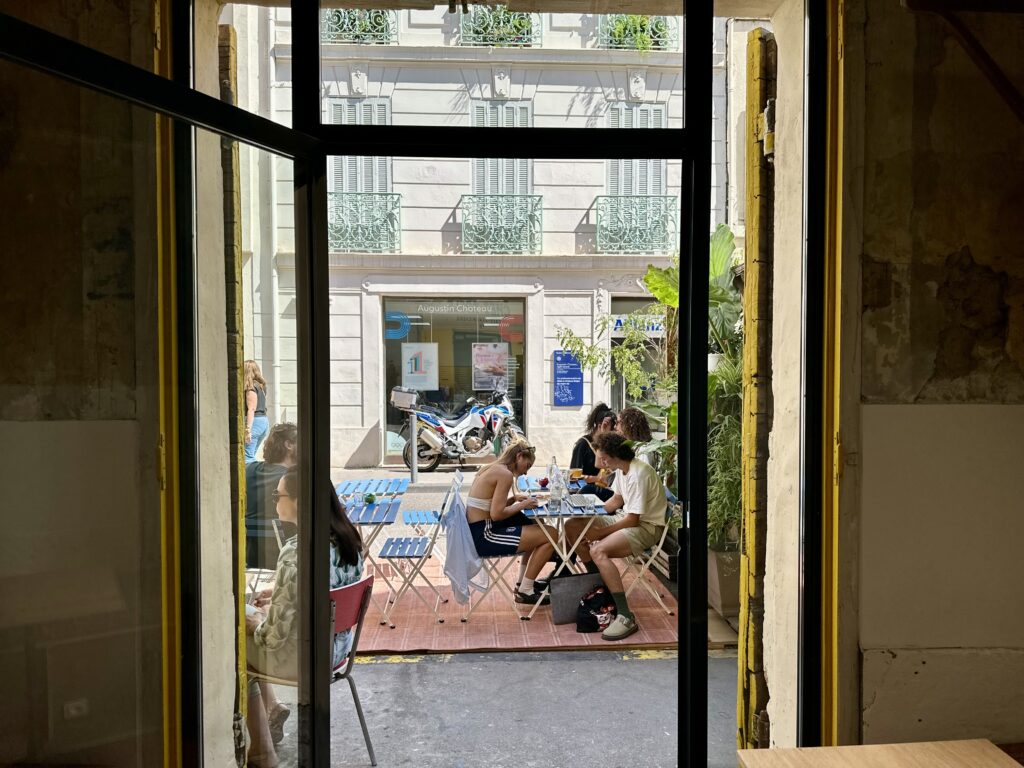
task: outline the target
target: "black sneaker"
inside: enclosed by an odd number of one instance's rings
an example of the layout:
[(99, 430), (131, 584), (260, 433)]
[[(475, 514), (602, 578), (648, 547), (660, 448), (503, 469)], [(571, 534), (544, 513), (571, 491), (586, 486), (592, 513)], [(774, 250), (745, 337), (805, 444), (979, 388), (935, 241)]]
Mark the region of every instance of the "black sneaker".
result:
[(543, 600), (541, 591), (536, 591), (530, 595), (522, 592), (517, 589), (515, 592), (515, 602), (523, 604), (533, 604), (548, 605), (550, 602), (550, 597), (547, 595), (543, 595)]

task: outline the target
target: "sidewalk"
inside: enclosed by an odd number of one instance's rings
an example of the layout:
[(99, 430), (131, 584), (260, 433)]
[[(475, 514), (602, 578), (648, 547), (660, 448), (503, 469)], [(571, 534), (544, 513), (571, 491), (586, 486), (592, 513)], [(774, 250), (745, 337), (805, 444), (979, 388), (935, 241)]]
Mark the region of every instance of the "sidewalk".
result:
[[(507, 653), (363, 658), (353, 671), (380, 766), (428, 768), (561, 768), (596, 765), (606, 768), (675, 768), (678, 758), (678, 657), (673, 652), (571, 653)], [(709, 656), (709, 768), (731, 768), (736, 765), (735, 736), (736, 654), (716, 654)], [(347, 686), (342, 683), (331, 688), (332, 766), (343, 768), (370, 765)], [(281, 748), (282, 766), (294, 764), (295, 724), (289, 721)]]

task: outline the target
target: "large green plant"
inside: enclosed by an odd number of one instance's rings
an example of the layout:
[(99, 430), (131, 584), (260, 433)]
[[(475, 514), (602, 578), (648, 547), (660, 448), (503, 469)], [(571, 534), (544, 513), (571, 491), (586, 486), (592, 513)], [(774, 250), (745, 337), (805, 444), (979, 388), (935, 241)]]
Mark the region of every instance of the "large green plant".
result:
[(617, 15), (610, 20), (605, 43), (609, 48), (624, 49), (635, 49), (641, 51), (664, 48), (667, 44), (669, 35), (668, 22), (662, 17), (652, 17), (644, 15)]
[(727, 225), (722, 224), (717, 227), (710, 240), (709, 281), (709, 314), (708, 349), (709, 353), (729, 354), (742, 344), (742, 333), (739, 323), (742, 311), (742, 296), (734, 286), (735, 278), (732, 268), (732, 259), (735, 249), (733, 234)]

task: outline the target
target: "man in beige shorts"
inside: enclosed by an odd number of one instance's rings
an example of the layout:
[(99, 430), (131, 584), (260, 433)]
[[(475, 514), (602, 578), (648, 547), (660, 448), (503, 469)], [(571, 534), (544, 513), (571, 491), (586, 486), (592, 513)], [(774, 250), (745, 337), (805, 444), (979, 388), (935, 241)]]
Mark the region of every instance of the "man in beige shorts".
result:
[[(612, 487), (614, 494), (603, 506), (611, 514), (595, 518), (577, 552), (589, 571), (600, 573), (616, 604), (618, 616), (602, 635), (605, 640), (620, 640), (636, 632), (638, 628), (635, 618), (627, 603), (620, 573), (614, 559), (639, 554), (658, 543), (666, 522), (667, 500), (664, 487), (655, 471), (645, 462), (636, 458), (631, 442), (618, 433), (608, 432), (599, 435), (595, 442), (596, 465), (600, 468), (615, 471)], [(566, 531), (571, 540), (577, 539), (586, 523), (578, 518), (566, 522)]]

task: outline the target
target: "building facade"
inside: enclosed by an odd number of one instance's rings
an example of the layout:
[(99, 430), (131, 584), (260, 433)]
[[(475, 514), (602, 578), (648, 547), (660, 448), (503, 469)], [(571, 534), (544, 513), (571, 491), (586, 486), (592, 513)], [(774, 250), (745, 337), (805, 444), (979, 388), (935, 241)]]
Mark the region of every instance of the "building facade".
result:
[[(584, 371), (582, 397), (556, 400), (554, 361), (560, 327), (593, 340), (595, 320), (601, 314), (627, 312), (646, 303), (641, 278), (649, 264), (667, 265), (679, 248), (680, 159), (567, 161), (501, 158), (499, 146), (492, 157), (474, 159), (335, 157), (329, 161), (332, 441), (335, 467), (363, 467), (400, 461), (404, 414), (387, 404), (393, 386), (414, 386), (432, 403), (452, 407), (506, 386), (521, 424), (542, 456), (568, 457), (585, 415), (596, 401), (624, 406), (622, 387)], [(379, 125), (635, 128), (640, 142), (645, 128), (682, 126), (681, 18), (514, 13), (481, 6), (467, 14), (433, 10), (367, 11), (338, 9), (324, 12), (322, 27), (323, 120), (329, 123)], [(274, 417), (283, 421), (295, 410), (294, 318), (288, 297), (294, 283), (291, 178), (288, 165), (244, 169), (242, 198), (273, 211), (271, 230), (251, 233), (246, 274), (247, 318), (252, 320), (252, 357), (261, 362), (276, 397)], [(226, 12), (240, 36), (238, 49), (272, 65), (269, 72), (246, 66), (243, 52), (239, 58), (239, 102), (282, 123), (291, 123), (291, 29), (287, 10), (250, 8)], [(716, 165), (712, 227), (727, 217), (725, 20), (716, 29)]]

